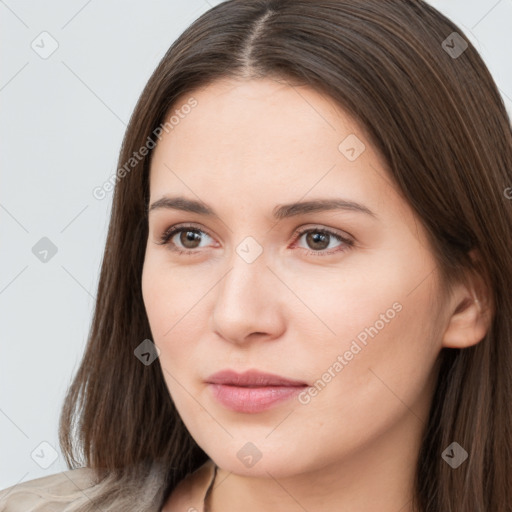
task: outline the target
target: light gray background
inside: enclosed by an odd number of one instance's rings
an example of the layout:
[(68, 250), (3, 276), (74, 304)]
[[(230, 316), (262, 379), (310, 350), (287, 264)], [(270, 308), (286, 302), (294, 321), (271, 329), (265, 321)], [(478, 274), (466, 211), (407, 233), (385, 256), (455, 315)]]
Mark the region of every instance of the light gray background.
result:
[[(110, 1), (84, 0), (40, 2), (0, 1), (1, 47), (0, 101), (2, 114), (0, 125), (1, 160), (0, 217), (1, 242), (0, 305), (1, 316), (0, 355), (0, 489), (28, 480), (56, 473), (67, 469), (58, 445), (58, 418), (65, 391), (78, 366), (84, 348), (91, 319), (110, 210), (111, 193), (103, 201), (93, 198), (91, 191), (115, 173), (118, 154), (127, 121), (148, 78), (170, 45), (191, 22), (219, 1), (190, 0)], [(457, 23), (484, 57), (512, 114), (512, 0), (431, 0), (432, 4)], [(45, 236), (58, 248), (56, 254), (43, 263), (31, 250)], [(32, 47), (33, 43), (40, 53), (51, 48), (52, 38), (59, 44), (57, 50), (45, 60)], [(39, 35), (46, 30), (52, 37)]]

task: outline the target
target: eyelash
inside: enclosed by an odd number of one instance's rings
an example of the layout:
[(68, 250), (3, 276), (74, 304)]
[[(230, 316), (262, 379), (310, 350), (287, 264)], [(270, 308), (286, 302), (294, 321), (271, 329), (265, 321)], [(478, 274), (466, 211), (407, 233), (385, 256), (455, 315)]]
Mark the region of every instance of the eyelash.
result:
[[(303, 235), (310, 232), (326, 234), (333, 237), (340, 242), (344, 243), (345, 247), (328, 251), (322, 250), (318, 250), (318, 251), (305, 249), (310, 254), (317, 256), (322, 256), (345, 252), (354, 246), (354, 242), (351, 240), (342, 236), (335, 232), (324, 228), (307, 228), (309, 229), (298, 230), (294, 233), (293, 238), (294, 244)], [(175, 234), (185, 231), (190, 231), (198, 233), (204, 233), (211, 237), (208, 233), (194, 226), (186, 225), (180, 225), (178, 226), (174, 226), (166, 230), (161, 236), (159, 242), (155, 242), (159, 245), (169, 245), (170, 250), (180, 255), (194, 256), (200, 252), (196, 249), (182, 249), (171, 247), (170, 240)]]

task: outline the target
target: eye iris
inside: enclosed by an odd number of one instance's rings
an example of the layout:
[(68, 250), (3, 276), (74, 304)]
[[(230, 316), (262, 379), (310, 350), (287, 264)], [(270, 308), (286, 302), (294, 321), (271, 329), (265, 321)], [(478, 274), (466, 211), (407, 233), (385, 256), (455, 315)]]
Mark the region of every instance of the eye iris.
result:
[[(308, 245), (313, 245), (312, 249), (317, 250), (325, 249), (329, 245), (328, 241), (329, 239), (329, 235), (324, 233), (316, 232), (311, 232), (306, 235)], [(314, 245), (320, 243), (320, 247)]]
[[(185, 248), (189, 249), (193, 249), (198, 247), (194, 245), (194, 242), (200, 241), (200, 235), (196, 232), (188, 230), (189, 231), (185, 230), (180, 233), (180, 243), (182, 243)], [(192, 246), (189, 245), (189, 243), (192, 243)]]

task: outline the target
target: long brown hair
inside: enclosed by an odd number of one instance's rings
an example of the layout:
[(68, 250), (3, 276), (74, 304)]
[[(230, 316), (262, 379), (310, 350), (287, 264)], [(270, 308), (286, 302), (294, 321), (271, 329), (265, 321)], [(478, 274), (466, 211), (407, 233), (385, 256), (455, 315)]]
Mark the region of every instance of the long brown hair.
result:
[[(148, 232), (147, 217), (150, 152), (126, 168), (126, 164), (165, 121), (178, 100), (219, 78), (275, 78), (309, 86), (328, 95), (358, 122), (387, 163), (395, 182), (427, 230), (446, 290), (469, 271), (481, 274), (491, 290), (495, 310), (491, 327), (482, 342), (465, 349), (443, 349), (439, 356), (439, 377), (416, 468), (415, 508), (422, 512), (495, 512), (512, 510), (512, 327), (512, 201), (512, 139), (510, 119), (494, 81), (476, 49), (453, 22), (421, 0), (230, 0), (214, 7), (200, 17), (171, 45), (146, 85), (132, 115), (121, 147), (115, 190), (94, 315), (84, 356), (66, 397), (60, 422), (60, 443), (69, 468), (87, 465), (102, 475), (114, 475), (118, 482), (154, 461), (163, 464), (162, 500), (186, 474), (208, 459), (183, 424), (168, 393), (159, 360), (144, 366), (133, 354), (143, 340), (152, 338), (141, 294), (141, 277)], [(443, 450), (455, 440), (470, 454), (466, 463), (454, 470), (441, 457)], [(469, 257), (472, 248), (480, 254), (479, 264)], [(193, 115), (201, 115), (199, 104)]]

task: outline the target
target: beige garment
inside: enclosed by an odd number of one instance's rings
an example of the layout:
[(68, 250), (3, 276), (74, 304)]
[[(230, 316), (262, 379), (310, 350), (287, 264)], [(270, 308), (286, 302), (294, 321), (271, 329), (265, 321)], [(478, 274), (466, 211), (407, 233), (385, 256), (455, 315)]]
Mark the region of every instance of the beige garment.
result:
[(88, 489), (95, 485), (95, 474), (90, 468), (79, 468), (19, 483), (0, 491), (0, 512), (61, 512), (66, 510), (66, 506), (84, 497)]
[(215, 474), (215, 464), (209, 460), (194, 472), (190, 474), (178, 484), (165, 504), (161, 512), (203, 512), (203, 506), (206, 494), (208, 489), (214, 480)]
[[(163, 508), (159, 505), (163, 502), (163, 470), (156, 465), (144, 479), (143, 489), (132, 486), (122, 490), (115, 488), (109, 479), (98, 484), (93, 470), (89, 468), (79, 468), (19, 483), (0, 491), (0, 512), (70, 512), (86, 510), (101, 512), (186, 512), (195, 508), (199, 512), (203, 511), (202, 505), (207, 489), (213, 478), (215, 466), (212, 461), (208, 461), (181, 481), (167, 500)], [(109, 496), (118, 495), (106, 506), (95, 507), (90, 498), (102, 495), (106, 490)]]

